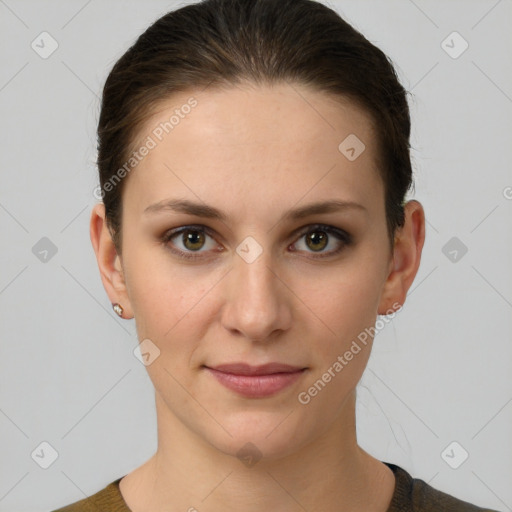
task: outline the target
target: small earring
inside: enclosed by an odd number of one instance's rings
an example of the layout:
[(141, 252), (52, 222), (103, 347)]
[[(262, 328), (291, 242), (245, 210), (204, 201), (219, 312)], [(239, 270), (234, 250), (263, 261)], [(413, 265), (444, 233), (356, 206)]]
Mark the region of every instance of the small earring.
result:
[(113, 306), (112, 307), (114, 311), (115, 311), (118, 316), (122, 318), (123, 310), (122, 306), (120, 304), (116, 303), (111, 305)]

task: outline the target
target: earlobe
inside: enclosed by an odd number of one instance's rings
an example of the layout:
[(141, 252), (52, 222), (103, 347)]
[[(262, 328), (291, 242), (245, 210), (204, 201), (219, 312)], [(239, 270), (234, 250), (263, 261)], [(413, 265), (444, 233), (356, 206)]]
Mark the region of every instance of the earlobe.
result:
[(408, 291), (413, 282), (418, 270), (425, 238), (425, 218), (422, 204), (415, 200), (409, 200), (404, 207), (405, 219), (404, 225), (396, 232), (394, 250), (389, 273), (385, 283), (378, 309), (378, 315), (386, 315), (399, 309), (398, 304), (402, 306), (405, 302)]
[(118, 255), (105, 219), (105, 208), (103, 203), (99, 203), (94, 206), (91, 213), (90, 228), (90, 238), (95, 252), (101, 279), (110, 301), (113, 304), (120, 304), (123, 310), (123, 318), (133, 318), (132, 310), (127, 291), (122, 265), (121, 257)]

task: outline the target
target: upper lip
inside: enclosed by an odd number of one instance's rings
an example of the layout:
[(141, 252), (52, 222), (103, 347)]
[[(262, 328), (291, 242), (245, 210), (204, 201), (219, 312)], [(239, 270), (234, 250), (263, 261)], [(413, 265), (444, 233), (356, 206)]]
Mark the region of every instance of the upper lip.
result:
[(304, 369), (303, 367), (293, 366), (275, 362), (265, 364), (257, 366), (253, 366), (242, 362), (237, 363), (223, 364), (209, 367), (207, 367), (224, 373), (239, 375), (252, 375), (256, 376), (273, 374), (278, 373), (293, 373)]

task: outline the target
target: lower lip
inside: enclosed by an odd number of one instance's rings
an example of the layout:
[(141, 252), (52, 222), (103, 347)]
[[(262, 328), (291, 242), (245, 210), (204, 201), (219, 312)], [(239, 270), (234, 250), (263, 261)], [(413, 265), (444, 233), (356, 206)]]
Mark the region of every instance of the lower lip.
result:
[(261, 398), (273, 395), (294, 383), (300, 378), (305, 370), (300, 370), (296, 372), (284, 373), (278, 373), (266, 375), (239, 375), (226, 373), (205, 367), (221, 384), (243, 396), (251, 398)]

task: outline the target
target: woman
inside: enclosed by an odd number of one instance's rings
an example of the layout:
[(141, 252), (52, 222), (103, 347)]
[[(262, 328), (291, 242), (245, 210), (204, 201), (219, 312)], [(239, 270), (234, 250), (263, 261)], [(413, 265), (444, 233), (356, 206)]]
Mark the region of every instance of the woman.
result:
[(434, 489), (392, 463), (379, 461), (357, 445), (355, 422), (356, 387), (369, 359), (377, 315), (394, 315), (400, 309), (418, 270), (425, 236), (424, 210), (418, 201), (404, 199), (413, 182), (409, 152), (410, 121), (406, 95), (387, 57), (329, 8), (309, 0), (209, 0), (171, 12), (156, 21), (116, 63), (105, 84), (98, 130), (101, 203), (95, 206), (91, 218), (91, 237), (105, 289), (117, 314), (124, 319), (135, 318), (142, 358), (156, 391), (158, 450), (147, 462), (94, 495), (59, 511), (263, 511), (369, 511), (428, 510), (470, 511), (484, 510)]

